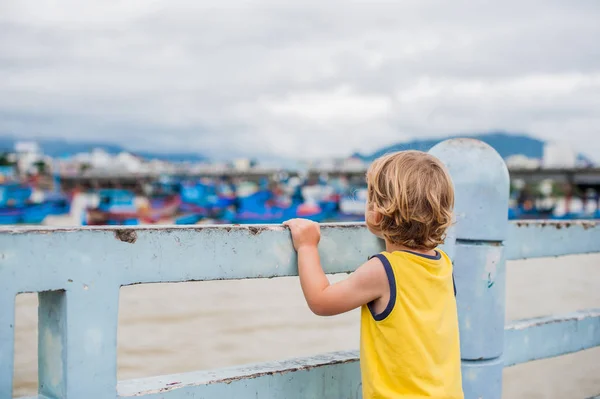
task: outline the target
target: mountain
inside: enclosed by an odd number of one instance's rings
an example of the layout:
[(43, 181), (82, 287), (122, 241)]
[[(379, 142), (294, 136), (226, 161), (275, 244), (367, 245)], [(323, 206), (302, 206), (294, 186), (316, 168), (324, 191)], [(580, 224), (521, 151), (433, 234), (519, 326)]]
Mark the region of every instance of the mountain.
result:
[(113, 155), (123, 152), (127, 152), (146, 159), (156, 159), (171, 162), (195, 162), (206, 161), (208, 158), (201, 154), (191, 152), (171, 153), (162, 152), (140, 151), (131, 150), (116, 144), (104, 142), (78, 142), (52, 138), (17, 138), (10, 136), (0, 136), (0, 152), (13, 151), (16, 141), (36, 141), (44, 153), (52, 157), (64, 157), (84, 152), (89, 152), (95, 149), (101, 149)]
[[(526, 135), (503, 132), (492, 132), (483, 134), (460, 135), (435, 139), (417, 139), (384, 147), (370, 154), (355, 153), (353, 156), (369, 162), (386, 153), (412, 149), (426, 151), (438, 143), (449, 138), (472, 138), (480, 140), (492, 146), (505, 159), (513, 155), (523, 155), (527, 157), (540, 159), (543, 157), (544, 141)], [(54, 138), (19, 138), (0, 134), (0, 152), (10, 151), (14, 149), (15, 142), (31, 140), (37, 142), (45, 154), (55, 157), (64, 157), (83, 152), (89, 152), (99, 147), (111, 155), (126, 151), (146, 159), (156, 159), (171, 162), (198, 162), (210, 160), (206, 155), (190, 152), (181, 152), (175, 153), (144, 151), (135, 151), (113, 143), (103, 142), (77, 142)], [(274, 154), (262, 154), (257, 158), (262, 166), (284, 167), (293, 169), (297, 169), (297, 161), (279, 157)], [(579, 161), (585, 164), (594, 164), (585, 155), (579, 155)]]
[[(364, 154), (356, 153), (352, 155), (363, 160), (369, 162), (387, 153), (405, 150), (416, 150), (427, 151), (440, 142), (450, 138), (473, 138), (484, 142), (492, 147), (505, 159), (514, 155), (523, 155), (529, 158), (534, 158), (539, 159), (543, 158), (543, 152), (546, 142), (523, 134), (515, 134), (503, 132), (492, 132), (488, 133), (467, 135), (458, 135), (436, 139), (419, 139), (401, 143), (394, 144), (380, 149), (371, 154)], [(579, 160), (586, 163), (592, 163), (588, 158), (580, 154)]]

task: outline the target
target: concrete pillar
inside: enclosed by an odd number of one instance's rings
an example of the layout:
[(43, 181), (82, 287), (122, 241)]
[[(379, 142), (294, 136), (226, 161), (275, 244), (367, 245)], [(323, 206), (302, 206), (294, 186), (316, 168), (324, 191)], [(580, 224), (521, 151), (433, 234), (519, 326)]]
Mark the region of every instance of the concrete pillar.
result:
[(456, 283), (461, 343), (461, 356), (463, 360), (463, 386), (466, 399), (500, 399), (502, 394), (502, 382), (505, 310), (505, 264), (503, 243), (506, 239), (508, 223), (509, 177), (505, 162), (494, 149), (481, 141), (470, 139), (451, 139), (437, 145), (429, 152), (442, 160), (449, 170), (455, 187), (455, 214), (456, 222), (454, 234), (456, 238), (453, 259)]

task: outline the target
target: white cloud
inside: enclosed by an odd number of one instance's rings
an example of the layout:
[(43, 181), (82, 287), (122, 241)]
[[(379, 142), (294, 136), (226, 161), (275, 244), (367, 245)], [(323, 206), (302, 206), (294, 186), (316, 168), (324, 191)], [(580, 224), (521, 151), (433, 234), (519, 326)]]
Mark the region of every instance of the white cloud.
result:
[(228, 0), (210, 4), (187, 0), (74, 1), (0, 0), (0, 131), (26, 135), (58, 136), (74, 139), (107, 139), (147, 148), (194, 149), (208, 153), (275, 153), (285, 156), (313, 156), (344, 155), (356, 150), (366, 151), (408, 138), (501, 129), (530, 133), (545, 139), (569, 139), (573, 146), (600, 160), (600, 115), (600, 47), (596, 46), (600, 31), (600, 5), (597, 1), (560, 2), (556, 1), (498, 2), (461, 0), (456, 2), (422, 1), (351, 3), (338, 0), (291, 2)]
[(344, 124), (361, 122), (388, 117), (391, 109), (391, 101), (388, 97), (373, 95), (362, 95), (355, 93), (348, 87), (341, 87), (330, 91), (318, 92), (307, 92), (293, 93), (285, 97), (259, 101), (268, 112), (275, 117), (292, 118), (302, 121), (313, 121), (317, 123), (325, 123)]

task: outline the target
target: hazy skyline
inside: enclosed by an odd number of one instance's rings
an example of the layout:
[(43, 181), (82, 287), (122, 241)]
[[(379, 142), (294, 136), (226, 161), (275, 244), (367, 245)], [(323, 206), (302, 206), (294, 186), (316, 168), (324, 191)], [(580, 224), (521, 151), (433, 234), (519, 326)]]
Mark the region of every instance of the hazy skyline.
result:
[(273, 154), (288, 157), (315, 157), (347, 155), (355, 151), (368, 152), (385, 145), (414, 138), (505, 130), (563, 142), (600, 161), (600, 46), (600, 3), (592, 0), (574, 2), (542, 1), (517, 2), (457, 1), (408, 1), (365, 4), (336, 1), (319, 2), (225, 1), (210, 4), (184, 0), (74, 1), (0, 0), (0, 134), (117, 142), (131, 148), (159, 150), (196, 150), (210, 156), (218, 153), (258, 155)]

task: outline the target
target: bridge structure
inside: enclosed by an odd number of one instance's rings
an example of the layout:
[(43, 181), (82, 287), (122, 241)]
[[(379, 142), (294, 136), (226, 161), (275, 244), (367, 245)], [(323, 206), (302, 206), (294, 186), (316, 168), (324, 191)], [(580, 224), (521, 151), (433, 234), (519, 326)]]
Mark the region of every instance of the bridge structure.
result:
[[(297, 259), (288, 230), (280, 225), (227, 226), (50, 228), (38, 227), (5, 227), (0, 230), (0, 398), (12, 398), (15, 296), (25, 292), (39, 293), (38, 330), (39, 393), (30, 399), (120, 399), (137, 397), (150, 399), (333, 398), (362, 398), (358, 351), (339, 352), (310, 357), (117, 382), (116, 362), (119, 291), (122, 286), (152, 283), (267, 278), (297, 275)], [(492, 148), (481, 142), (469, 139), (453, 139), (441, 143), (430, 150), (449, 167), (456, 191), (455, 222), (443, 247), (454, 262), (457, 293), (464, 393), (466, 398), (501, 399), (503, 368), (530, 361), (558, 356), (600, 346), (600, 309), (582, 309), (573, 313), (515, 321), (505, 324), (506, 260), (512, 260), (600, 252), (600, 225), (591, 221), (566, 222), (550, 221), (508, 222), (506, 212), (509, 196), (509, 173), (503, 160)], [(350, 273), (369, 256), (384, 249), (384, 244), (361, 224), (327, 224), (322, 226), (322, 237), (319, 249), (326, 273)]]
[[(360, 184), (364, 182), (366, 169), (309, 169), (305, 171), (255, 168), (244, 170), (219, 169), (205, 168), (207, 169), (191, 172), (183, 169), (168, 175), (175, 178), (182, 179), (217, 178), (242, 179), (256, 182), (263, 178), (277, 178), (283, 175), (290, 176), (297, 176), (302, 175), (314, 180), (323, 175), (331, 177), (345, 177)], [(588, 189), (593, 189), (600, 193), (600, 166), (595, 168), (551, 169), (538, 168), (534, 169), (511, 168), (509, 171), (511, 180), (520, 180), (527, 184), (534, 184), (549, 180), (584, 191)], [(140, 193), (144, 193), (144, 186), (160, 180), (161, 175), (157, 174), (109, 173), (97, 173), (89, 172), (79, 175), (61, 175), (61, 186), (68, 191), (75, 189), (124, 188)]]

